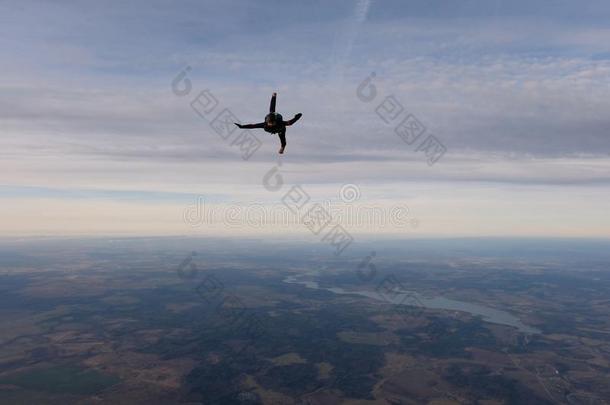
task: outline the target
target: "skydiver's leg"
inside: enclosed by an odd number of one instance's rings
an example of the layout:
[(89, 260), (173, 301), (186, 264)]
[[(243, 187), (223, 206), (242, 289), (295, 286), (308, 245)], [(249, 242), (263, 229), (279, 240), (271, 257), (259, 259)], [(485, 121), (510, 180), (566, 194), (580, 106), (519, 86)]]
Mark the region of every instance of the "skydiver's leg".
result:
[(298, 113), (291, 119), (287, 121), (284, 121), (284, 125), (288, 126), (292, 125), (298, 121), (301, 118), (302, 114), (300, 113)]
[(270, 106), (270, 113), (274, 113), (275, 112), (276, 102), (276, 98), (277, 94), (274, 92), (271, 99)]
[(281, 147), (279, 153), (283, 155), (286, 144), (286, 130), (284, 129), (278, 133), (279, 139), (280, 137)]

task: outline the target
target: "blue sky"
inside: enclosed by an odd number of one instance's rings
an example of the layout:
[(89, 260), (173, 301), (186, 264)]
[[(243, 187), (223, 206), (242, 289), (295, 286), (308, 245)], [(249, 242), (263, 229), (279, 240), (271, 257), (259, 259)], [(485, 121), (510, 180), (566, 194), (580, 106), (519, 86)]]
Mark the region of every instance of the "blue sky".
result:
[[(217, 204), (249, 203), (274, 204), (282, 197), (261, 187), (261, 178), (277, 162), (278, 139), (261, 131), (257, 135), (264, 145), (247, 161), (188, 106), (197, 92), (207, 88), (242, 121), (261, 122), (272, 91), (279, 92), (278, 110), (287, 117), (302, 111), (303, 119), (288, 131), (288, 152), (281, 160), (287, 183), (306, 186), (314, 198), (332, 199), (346, 182), (360, 187), (363, 203), (385, 206), (408, 205), (422, 225), (407, 235), (608, 236), (610, 222), (603, 202), (610, 198), (610, 96), (610, 4), (606, 1), (418, 1), (252, 2), (232, 0), (220, 2), (204, 1), (55, 2), (7, 1), (0, 3), (0, 133), (0, 203), (3, 207), (4, 236), (83, 233), (178, 234), (193, 232), (180, 221), (181, 213), (198, 194)], [(448, 152), (431, 167), (423, 154), (404, 142), (374, 112), (378, 104), (390, 94), (444, 144)], [(171, 81), (187, 66), (191, 66), (192, 95), (179, 98), (172, 93)], [(355, 89), (373, 71), (379, 96), (372, 104), (359, 101)], [(404, 230), (367, 230), (403, 234)]]

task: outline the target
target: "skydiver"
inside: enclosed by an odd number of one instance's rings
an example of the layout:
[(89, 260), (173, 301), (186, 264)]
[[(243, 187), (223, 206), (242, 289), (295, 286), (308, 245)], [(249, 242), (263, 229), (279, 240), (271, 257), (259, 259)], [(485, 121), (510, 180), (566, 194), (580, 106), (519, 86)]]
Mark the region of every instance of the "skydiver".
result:
[(302, 114), (300, 113), (296, 114), (293, 118), (287, 121), (283, 121), (283, 118), (281, 114), (275, 112), (276, 100), (277, 93), (273, 92), (270, 104), (270, 111), (263, 122), (255, 124), (247, 124), (243, 125), (238, 123), (234, 123), (240, 128), (245, 129), (251, 129), (260, 128), (270, 133), (277, 133), (280, 139), (281, 147), (279, 150), (279, 154), (283, 154), (286, 144), (286, 127), (294, 124), (301, 118)]

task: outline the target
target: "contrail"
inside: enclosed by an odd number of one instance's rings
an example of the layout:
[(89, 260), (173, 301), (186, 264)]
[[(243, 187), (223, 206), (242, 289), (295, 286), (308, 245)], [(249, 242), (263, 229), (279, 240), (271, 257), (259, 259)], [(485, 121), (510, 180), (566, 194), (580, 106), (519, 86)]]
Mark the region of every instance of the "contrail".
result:
[(371, 0), (357, 0), (354, 10), (354, 12), (347, 22), (347, 26), (335, 43), (335, 51), (333, 56), (333, 62), (331, 78), (342, 80), (343, 72), (345, 63), (352, 51), (354, 42), (360, 27), (366, 20), (369, 10), (371, 4)]

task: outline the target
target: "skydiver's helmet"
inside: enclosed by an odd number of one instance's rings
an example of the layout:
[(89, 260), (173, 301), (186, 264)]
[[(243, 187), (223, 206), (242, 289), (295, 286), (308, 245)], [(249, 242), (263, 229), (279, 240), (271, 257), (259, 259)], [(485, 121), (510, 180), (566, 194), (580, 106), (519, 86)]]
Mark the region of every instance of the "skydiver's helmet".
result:
[(265, 123), (267, 127), (273, 127), (282, 122), (283, 121), (283, 117), (279, 113), (273, 112), (274, 113), (269, 113), (265, 118)]

